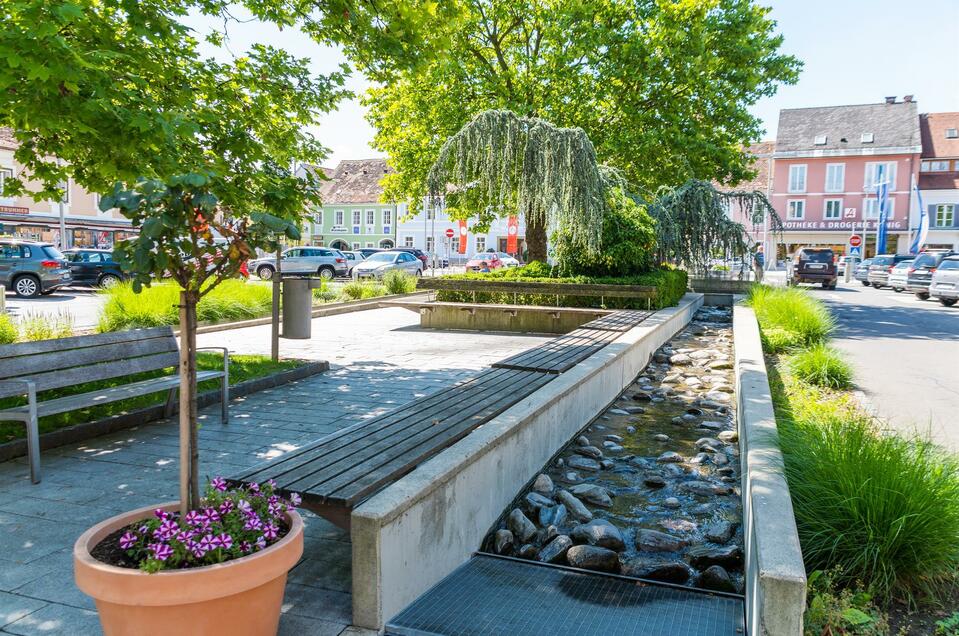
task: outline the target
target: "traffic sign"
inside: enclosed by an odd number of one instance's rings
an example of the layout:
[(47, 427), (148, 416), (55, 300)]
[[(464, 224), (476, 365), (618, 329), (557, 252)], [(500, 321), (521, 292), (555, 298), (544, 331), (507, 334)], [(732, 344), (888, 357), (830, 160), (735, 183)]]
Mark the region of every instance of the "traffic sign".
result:
[(862, 237), (859, 235), (851, 235), (849, 239), (849, 245), (854, 248), (859, 248), (862, 244)]
[(855, 246), (851, 246), (849, 252), (849, 256), (856, 257), (860, 257), (861, 255), (861, 247), (857, 245)]
[(453, 237), (455, 233), (453, 229), (452, 228), (448, 228), (445, 232), (445, 234), (447, 238), (451, 238)]

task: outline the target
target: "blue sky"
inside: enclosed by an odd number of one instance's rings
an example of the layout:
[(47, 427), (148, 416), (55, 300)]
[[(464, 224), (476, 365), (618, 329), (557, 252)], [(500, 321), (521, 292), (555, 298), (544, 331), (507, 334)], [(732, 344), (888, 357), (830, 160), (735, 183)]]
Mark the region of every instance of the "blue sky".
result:
[[(921, 112), (959, 111), (959, 0), (766, 0), (785, 39), (783, 49), (806, 63), (797, 85), (781, 87), (775, 96), (764, 99), (750, 109), (764, 124), (767, 139), (774, 139), (780, 108), (881, 102), (885, 96), (913, 94)], [(337, 111), (324, 117), (314, 134), (332, 152), (326, 163), (331, 166), (341, 159), (370, 157), (380, 154), (369, 147), (374, 132), (363, 117), (363, 109), (356, 100), (343, 101)], [(310, 58), (316, 72), (331, 72), (343, 59), (338, 51), (318, 45), (296, 31), (279, 31), (262, 23), (231, 25), (229, 50), (239, 55), (254, 41), (283, 47), (295, 55)], [(361, 76), (354, 75), (347, 84), (352, 91), (362, 92), (368, 84)], [(190, 21), (197, 30), (204, 31), (208, 24), (200, 18)], [(221, 56), (229, 52), (207, 51)]]

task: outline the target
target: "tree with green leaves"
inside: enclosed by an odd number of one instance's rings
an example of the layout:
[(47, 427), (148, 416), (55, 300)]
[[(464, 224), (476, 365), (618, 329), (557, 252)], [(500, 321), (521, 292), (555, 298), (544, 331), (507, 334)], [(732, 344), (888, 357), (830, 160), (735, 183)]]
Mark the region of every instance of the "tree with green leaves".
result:
[[(492, 109), (510, 110), (522, 116), (545, 119), (557, 126), (583, 129), (594, 145), (600, 162), (620, 169), (635, 191), (653, 195), (662, 186), (676, 187), (691, 178), (735, 184), (752, 173), (742, 150), (743, 145), (760, 138), (760, 122), (748, 112), (748, 106), (798, 77), (800, 62), (779, 50), (782, 43), (767, 9), (748, 0), (595, 0), (583, 3), (577, 0), (460, 0), (461, 16), (453, 25), (447, 52), (411, 69), (389, 75), (367, 94), (368, 119), (376, 130), (374, 145), (387, 153), (396, 173), (384, 178), (386, 199), (408, 201), (416, 211), (427, 191), (427, 175), (445, 141), (480, 112)], [(458, 210), (462, 215), (477, 214), (479, 210)]]
[[(274, 248), (279, 237), (295, 238), (306, 210), (318, 201), (316, 183), (295, 173), (297, 163), (318, 163), (325, 149), (305, 130), (344, 96), (342, 71), (316, 77), (305, 62), (275, 47), (256, 45), (245, 55), (223, 63), (200, 55), (198, 36), (183, 23), (190, 10), (231, 21), (230, 4), (220, 0), (137, 0), (6, 0), (0, 9), (0, 126), (12, 127), (19, 142), (16, 157), (40, 188), (29, 193), (23, 180), (9, 179), (4, 194), (26, 193), (38, 199), (56, 199), (63, 195), (58, 184), (70, 178), (89, 190), (105, 193), (101, 208), (115, 207), (131, 220), (139, 238), (118, 244), (116, 255), (138, 288), (168, 274), (180, 285), (181, 371), (181, 509), (199, 505), (196, 404), (196, 303), (222, 280), (234, 276), (256, 248)], [(339, 44), (373, 77), (407, 68), (431, 36), (446, 22), (447, 10), (438, 5), (407, 0), (381, 0), (377, 2), (249, 0), (244, 5), (257, 18), (304, 29), (320, 42)], [(213, 31), (205, 36), (214, 44), (222, 42), (223, 32)]]

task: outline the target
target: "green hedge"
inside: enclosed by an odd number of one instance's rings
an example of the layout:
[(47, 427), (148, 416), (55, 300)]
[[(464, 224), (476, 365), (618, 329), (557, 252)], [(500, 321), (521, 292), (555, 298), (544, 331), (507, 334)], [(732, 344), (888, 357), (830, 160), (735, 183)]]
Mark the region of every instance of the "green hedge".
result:
[[(460, 280), (506, 280), (520, 282), (619, 285), (652, 286), (658, 290), (652, 306), (657, 309), (675, 305), (687, 290), (687, 273), (683, 270), (661, 269), (634, 276), (612, 277), (549, 277), (550, 268), (541, 263), (534, 262), (524, 267), (500, 270), (483, 274), (444, 275), (443, 279)], [(556, 296), (552, 294), (516, 294), (505, 292), (475, 292), (462, 292), (441, 290), (436, 293), (437, 300), (449, 302), (471, 302), (495, 304), (510, 304), (556, 306)], [(646, 309), (647, 299), (570, 296), (560, 296), (559, 305), (565, 307), (575, 307), (621, 309)]]

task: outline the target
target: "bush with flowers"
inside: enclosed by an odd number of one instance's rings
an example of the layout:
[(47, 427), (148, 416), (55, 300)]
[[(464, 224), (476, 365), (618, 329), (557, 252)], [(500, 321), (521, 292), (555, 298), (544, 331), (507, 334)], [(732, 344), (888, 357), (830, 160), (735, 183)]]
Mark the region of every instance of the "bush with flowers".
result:
[(263, 484), (252, 483), (231, 488), (223, 478), (217, 477), (210, 482), (200, 508), (189, 511), (182, 520), (179, 513), (157, 509), (152, 517), (133, 524), (124, 530), (118, 540), (120, 548), (143, 570), (150, 573), (168, 569), (182, 569), (220, 563), (258, 552), (279, 541), (288, 531), (286, 513), (300, 504), (300, 497), (293, 493), (287, 500), (276, 494), (276, 484), (271, 480)]

